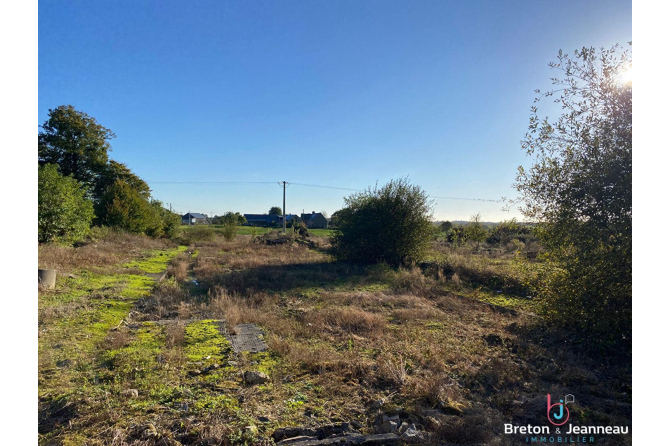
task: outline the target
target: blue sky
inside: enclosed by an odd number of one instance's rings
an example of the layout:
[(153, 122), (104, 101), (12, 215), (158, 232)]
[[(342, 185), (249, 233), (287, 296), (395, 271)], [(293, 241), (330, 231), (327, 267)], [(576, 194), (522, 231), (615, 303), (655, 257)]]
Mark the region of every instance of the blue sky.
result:
[[(276, 184), (170, 184), (164, 182), (289, 182), (359, 189), (406, 175), (433, 196), (493, 199), (516, 196), (512, 186), (518, 165), (531, 162), (520, 149), (536, 88), (547, 89), (552, 72), (547, 66), (559, 52), (590, 46), (626, 45), (632, 38), (631, 1), (412, 1), (253, 1), (173, 2), (167, 1), (39, 2), (39, 87), (38, 124), (45, 122), (49, 108), (68, 103), (92, 116), (116, 133), (110, 157), (127, 165), (150, 184), (154, 196), (180, 211), (261, 213), (282, 202), (281, 187)], [(349, 191), (293, 185), (287, 189), (287, 212), (338, 210)], [(468, 219), (478, 211), (487, 222), (521, 216), (517, 211), (503, 212), (501, 203), (436, 198), (434, 219)]]

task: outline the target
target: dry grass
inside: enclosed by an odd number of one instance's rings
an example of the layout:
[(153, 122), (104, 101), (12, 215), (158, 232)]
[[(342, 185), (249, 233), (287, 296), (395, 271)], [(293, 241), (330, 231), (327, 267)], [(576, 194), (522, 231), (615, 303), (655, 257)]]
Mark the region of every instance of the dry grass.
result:
[(40, 268), (59, 270), (59, 274), (69, 274), (78, 269), (88, 269), (115, 265), (126, 262), (146, 251), (162, 249), (175, 245), (170, 240), (156, 239), (141, 235), (130, 234), (105, 228), (105, 231), (93, 231), (92, 235), (78, 246), (61, 246), (54, 244), (40, 245), (38, 249), (38, 264)]
[(230, 327), (244, 323), (254, 323), (264, 325), (275, 320), (274, 315), (265, 308), (272, 306), (272, 299), (266, 294), (253, 292), (248, 295), (230, 294), (224, 288), (217, 286), (212, 294), (212, 297), (207, 307), (207, 311), (214, 317), (218, 319), (225, 319)]
[(497, 251), (480, 251), (465, 247), (453, 247), (442, 245), (435, 245), (435, 261), (439, 268), (431, 273), (439, 276), (441, 280), (449, 281), (453, 284), (459, 286), (467, 284), (486, 287), (491, 289), (524, 295), (529, 293), (528, 283), (534, 278), (528, 274), (536, 269), (538, 265), (526, 260), (526, 256), (516, 252)]
[[(537, 396), (547, 391), (573, 393), (589, 403), (575, 408), (574, 416), (586, 423), (597, 418), (600, 423), (630, 420), (625, 413), (608, 415), (606, 400), (629, 401), (630, 383), (624, 365), (602, 367), (599, 360), (568, 351), (555, 335), (538, 325), (536, 318), (526, 314), (507, 311), (469, 297), (479, 292), (469, 285), (514, 276), (510, 258), (468, 254), (464, 251), (437, 253), (449, 268), (423, 269), (416, 267), (394, 270), (385, 266), (366, 267), (336, 262), (325, 250), (328, 242), (317, 239), (317, 250), (298, 244), (267, 246), (242, 235), (229, 242), (218, 236), (188, 248), (198, 256), (182, 255), (171, 262), (168, 280), (137, 304), (135, 320), (175, 319), (182, 322), (166, 325), (161, 334), (160, 362), (152, 363), (155, 371), (174, 370), (179, 372), (179, 391), (194, 394), (187, 400), (192, 405), (209, 395), (231, 397), (236, 409), (211, 408), (195, 415), (189, 410), (180, 412), (162, 397), (149, 414), (141, 411), (140, 415), (154, 423), (161, 435), (176, 438), (183, 444), (250, 444), (268, 436), (277, 425), (320, 425), (335, 421), (359, 420), (369, 433), (379, 412), (371, 407), (375, 401), (384, 401), (381, 412), (395, 413), (429, 431), (435, 444), (505, 444), (510, 440), (499, 434), (503, 422), (526, 420), (523, 414), (534, 413)], [(265, 330), (269, 353), (231, 357), (236, 364), (223, 379), (203, 378), (197, 382), (185, 372), (190, 363), (184, 359), (185, 337), (183, 321), (193, 318), (225, 320), (229, 329), (240, 323), (256, 323)], [(102, 444), (151, 444), (119, 421), (107, 422), (108, 433), (100, 436)], [(242, 386), (238, 371), (256, 368), (266, 371), (272, 380), (264, 386)], [(101, 348), (109, 350), (129, 346), (124, 327), (108, 335)], [(39, 320), (47, 326), (59, 317), (45, 309)], [(43, 356), (44, 368), (54, 368), (55, 357)], [(251, 424), (260, 429), (256, 437), (244, 429)], [(425, 411), (431, 411), (438, 424), (428, 420)], [(261, 416), (271, 420), (267, 423), (258, 421)]]
[(142, 315), (135, 318), (138, 320), (156, 320), (172, 318), (176, 318), (180, 316), (179, 312), (181, 307), (183, 313), (183, 306), (188, 299), (188, 293), (173, 280), (166, 280), (158, 284), (151, 295), (140, 300), (137, 304), (137, 309)]
[(323, 309), (310, 312), (301, 317), (302, 321), (307, 324), (311, 324), (316, 331), (330, 333), (341, 337), (351, 335), (356, 335), (374, 339), (379, 338), (382, 334), (387, 323), (386, 319), (381, 315), (360, 309), (349, 307), (328, 307)]
[(167, 271), (167, 276), (175, 279), (177, 283), (182, 283), (186, 281), (189, 271), (190, 264), (190, 260), (188, 254), (184, 253), (179, 255), (172, 260), (168, 266)]

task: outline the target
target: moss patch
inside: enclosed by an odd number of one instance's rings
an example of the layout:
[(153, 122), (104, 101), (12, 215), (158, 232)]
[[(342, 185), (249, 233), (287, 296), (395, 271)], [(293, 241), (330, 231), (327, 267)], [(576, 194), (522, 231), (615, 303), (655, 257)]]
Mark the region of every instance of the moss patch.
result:
[(201, 361), (216, 362), (221, 363), (227, 358), (231, 350), (230, 342), (222, 336), (213, 320), (204, 320), (191, 323), (186, 326), (185, 335), (185, 355), (188, 360), (194, 362)]

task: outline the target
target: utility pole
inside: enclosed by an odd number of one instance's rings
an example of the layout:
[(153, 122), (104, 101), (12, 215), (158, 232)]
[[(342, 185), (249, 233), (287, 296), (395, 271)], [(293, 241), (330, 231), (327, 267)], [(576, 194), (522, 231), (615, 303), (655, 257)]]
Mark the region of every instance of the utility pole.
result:
[(286, 232), (286, 215), (285, 204), (286, 186), (287, 182), (286, 181), (282, 181), (283, 185), (283, 231), (284, 235)]

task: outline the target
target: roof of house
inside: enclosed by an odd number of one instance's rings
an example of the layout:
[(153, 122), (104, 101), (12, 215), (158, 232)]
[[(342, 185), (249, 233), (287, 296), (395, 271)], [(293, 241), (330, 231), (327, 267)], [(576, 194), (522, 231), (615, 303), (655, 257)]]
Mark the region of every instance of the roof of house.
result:
[(316, 213), (312, 212), (311, 214), (302, 214), (301, 217), (302, 220), (313, 220), (315, 217), (320, 216), (323, 218), (326, 218), (320, 213)]
[(189, 215), (193, 218), (199, 219), (200, 218), (206, 219), (207, 217), (206, 215), (199, 213), (188, 213), (184, 215), (183, 218), (188, 218)]
[(244, 218), (245, 217), (247, 221), (265, 221), (272, 222), (280, 220), (278, 215), (260, 214), (244, 214)]

